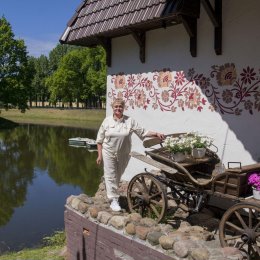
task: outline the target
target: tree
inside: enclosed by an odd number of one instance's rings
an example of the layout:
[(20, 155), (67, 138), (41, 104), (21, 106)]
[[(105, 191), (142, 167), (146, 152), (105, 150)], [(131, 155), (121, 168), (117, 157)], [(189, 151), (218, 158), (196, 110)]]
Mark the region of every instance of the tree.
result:
[(105, 95), (106, 91), (106, 73), (105, 52), (102, 47), (90, 48), (81, 48), (79, 47), (66, 53), (60, 61), (56, 71), (47, 79), (46, 84), (48, 85), (51, 96), (51, 101), (55, 103), (58, 99), (64, 102), (69, 102), (72, 106), (72, 102), (76, 102), (78, 107), (80, 102), (84, 102), (86, 107), (101, 107), (101, 97)]
[(66, 54), (75, 49), (79, 48), (79, 47), (63, 44), (64, 45), (58, 44), (57, 45), (49, 54), (49, 63), (51, 72), (53, 72), (57, 70), (62, 59)]
[(32, 83), (36, 73), (35, 64), (35, 59), (37, 59), (32, 56), (30, 56), (28, 60), (28, 75), (29, 73), (28, 77), (33, 80), (32, 81), (30, 85), (29, 83), (28, 90), (28, 92), (29, 106), (32, 107), (32, 103), (36, 94), (35, 95), (35, 90)]
[(42, 102), (42, 106), (44, 106), (44, 102), (49, 98), (49, 93), (48, 88), (46, 84), (46, 79), (50, 74), (49, 60), (48, 59), (45, 55), (42, 55), (38, 58), (32, 58), (32, 61), (34, 64), (35, 73), (33, 79), (32, 83), (32, 87), (34, 90), (34, 95), (35, 93), (34, 99), (36, 102), (40, 101)]
[(47, 84), (51, 93), (51, 102), (55, 102), (60, 99), (63, 102), (69, 102), (72, 107), (72, 102), (77, 101), (77, 104), (80, 100), (81, 92), (85, 77), (84, 78), (84, 73), (82, 70), (82, 66), (83, 62), (86, 57), (86, 49), (75, 49), (64, 56), (60, 63), (58, 68), (47, 80)]
[(30, 67), (28, 65), (28, 58), (25, 45), (23, 40), (14, 39), (14, 34), (13, 34), (11, 26), (3, 16), (0, 20), (0, 98), (1, 106), (7, 109), (10, 106), (14, 106), (19, 108), (23, 113), (27, 107), (28, 93), (28, 86), (30, 85), (31, 79)]
[(101, 109), (102, 100), (102, 96), (103, 98), (106, 94), (106, 77), (107, 73), (106, 68), (106, 59), (105, 52), (103, 48), (99, 46), (95, 48), (90, 49), (90, 54), (89, 58), (90, 64), (89, 68), (87, 72), (87, 81), (90, 86), (91, 90), (91, 91), (94, 95), (94, 99), (98, 99), (93, 101), (95, 102), (98, 101), (98, 105)]

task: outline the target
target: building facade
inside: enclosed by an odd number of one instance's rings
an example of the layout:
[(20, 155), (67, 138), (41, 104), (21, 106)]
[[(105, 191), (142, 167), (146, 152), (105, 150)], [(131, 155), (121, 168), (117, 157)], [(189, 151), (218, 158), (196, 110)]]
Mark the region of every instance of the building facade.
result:
[[(145, 48), (145, 63), (139, 59), (140, 47), (132, 35), (120, 35), (111, 39), (111, 65), (108, 69), (107, 82), (107, 115), (111, 114), (112, 110), (110, 105), (114, 98), (121, 97), (126, 101), (126, 114), (132, 117), (147, 129), (169, 134), (179, 132), (197, 131), (212, 137), (218, 149), (217, 153), (227, 168), (229, 162), (240, 162), (244, 165), (260, 161), (260, 53), (259, 49), (260, 33), (260, 17), (258, 13), (260, 9), (260, 2), (256, 0), (223, 0), (222, 5), (222, 49), (221, 54), (217, 55), (214, 46), (216, 39), (214, 35), (214, 26), (206, 9), (201, 4), (199, 20), (197, 18), (197, 34), (196, 55), (191, 55), (190, 48), (190, 38), (183, 24), (179, 23), (173, 26), (165, 26), (155, 29), (146, 31)], [(149, 167), (134, 159), (131, 159), (123, 178), (127, 180)], [(144, 152), (141, 141), (134, 136), (132, 151)]]

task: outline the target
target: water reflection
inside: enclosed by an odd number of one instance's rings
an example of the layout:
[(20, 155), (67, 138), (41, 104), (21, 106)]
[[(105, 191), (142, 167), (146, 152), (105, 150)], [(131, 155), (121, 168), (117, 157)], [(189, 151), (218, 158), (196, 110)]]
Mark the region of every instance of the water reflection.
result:
[(22, 125), (12, 129), (0, 130), (0, 252), (7, 249), (19, 249), (25, 246), (32, 246), (38, 243), (42, 237), (50, 234), (54, 231), (63, 228), (63, 217), (65, 198), (71, 194), (78, 194), (83, 192), (92, 196), (97, 189), (102, 173), (101, 168), (97, 167), (95, 162), (96, 158), (96, 152), (89, 152), (84, 148), (77, 148), (68, 146), (68, 139), (76, 136), (95, 138), (96, 134), (96, 130), (77, 129), (73, 128), (36, 125)]

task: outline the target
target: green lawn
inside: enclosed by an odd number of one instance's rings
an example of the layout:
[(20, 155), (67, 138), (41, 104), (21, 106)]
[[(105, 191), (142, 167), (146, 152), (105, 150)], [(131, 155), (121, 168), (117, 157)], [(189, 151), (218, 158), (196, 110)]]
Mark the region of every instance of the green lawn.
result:
[(25, 249), (21, 251), (14, 253), (10, 253), (0, 256), (0, 260), (62, 260), (66, 259), (64, 257), (60, 255), (64, 247), (65, 246), (60, 247), (56, 246), (47, 246), (42, 248), (36, 249)]
[(21, 113), (18, 109), (1, 110), (0, 117), (19, 123), (33, 123), (37, 124), (58, 125), (69, 126), (89, 128), (98, 128), (105, 117), (105, 110), (91, 109), (63, 109), (41, 108), (33, 108), (29, 110), (28, 109), (25, 113)]

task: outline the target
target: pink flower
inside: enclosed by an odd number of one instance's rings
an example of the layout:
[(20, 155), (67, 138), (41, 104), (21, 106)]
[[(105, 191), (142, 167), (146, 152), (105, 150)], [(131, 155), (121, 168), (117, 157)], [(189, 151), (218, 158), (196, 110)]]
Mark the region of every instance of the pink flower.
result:
[(176, 72), (176, 76), (174, 77), (176, 85), (177, 84), (178, 85), (182, 85), (185, 81), (185, 76), (183, 71), (179, 71), (181, 72)]
[(171, 82), (172, 82), (172, 76), (170, 71), (166, 71), (164, 70), (159, 72), (158, 83), (159, 87), (163, 88), (168, 87), (169, 87)]
[(260, 173), (256, 172), (257, 173), (253, 173), (249, 176), (248, 180), (248, 184), (253, 186), (256, 190), (260, 190)]
[(145, 92), (142, 90), (137, 90), (135, 94), (135, 105), (140, 108), (140, 107), (144, 107), (145, 106), (146, 98)]
[(166, 90), (165, 90), (161, 93), (162, 99), (164, 102), (168, 102), (169, 100), (169, 92)]
[(115, 79), (115, 88), (118, 89), (124, 88), (126, 86), (126, 82), (125, 77), (124, 75), (117, 75)]
[(152, 81), (148, 80), (145, 82), (145, 87), (147, 91), (151, 90), (151, 89), (153, 85)]
[(129, 87), (133, 87), (135, 83), (135, 79), (133, 75), (130, 75), (127, 79), (128, 85)]
[(201, 95), (197, 88), (192, 88), (190, 87), (185, 94), (185, 105), (190, 109), (196, 108), (200, 105), (201, 101)]

